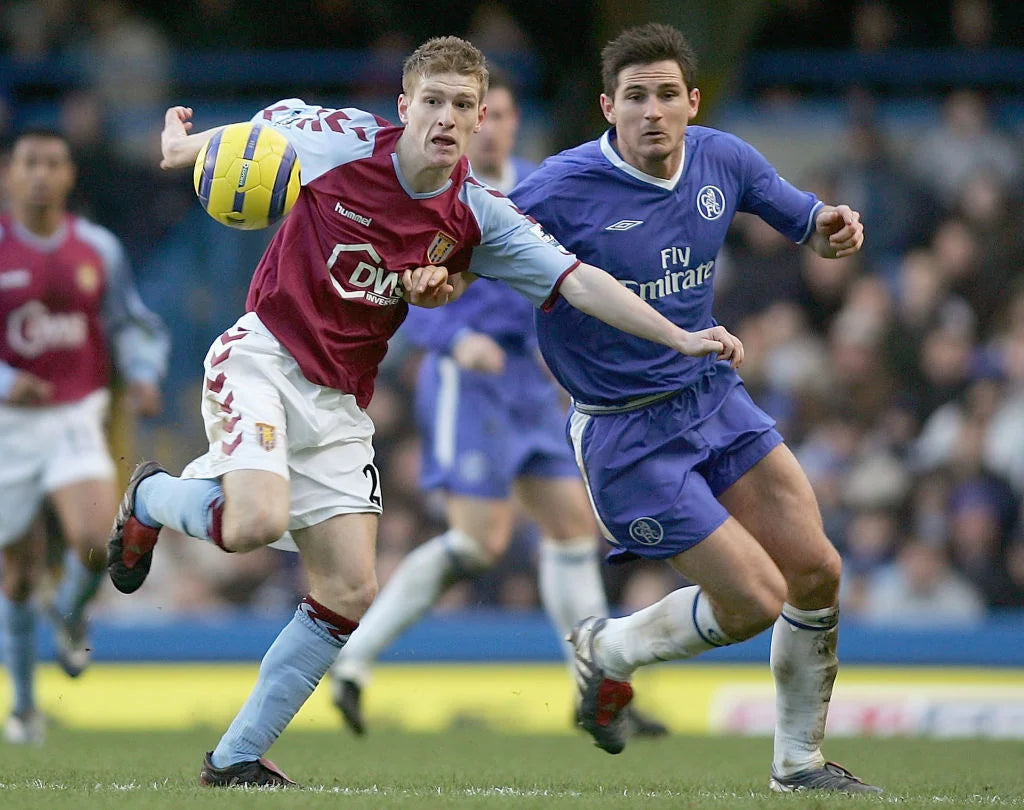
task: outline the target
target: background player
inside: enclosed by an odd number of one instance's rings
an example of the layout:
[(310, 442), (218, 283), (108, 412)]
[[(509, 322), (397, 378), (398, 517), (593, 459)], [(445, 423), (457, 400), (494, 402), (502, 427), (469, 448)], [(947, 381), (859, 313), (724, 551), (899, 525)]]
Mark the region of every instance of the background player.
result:
[[(652, 606), (621, 619), (588, 618), (574, 630), (582, 723), (603, 749), (617, 754), (625, 744), (623, 709), (631, 699), (630, 676), (641, 665), (682, 658), (751, 637), (774, 623), (771, 659), (777, 694), (777, 724), (770, 787), (785, 792), (800, 789), (879, 792), (834, 763), (826, 763), (820, 750), (835, 675), (840, 557), (825, 535), (812, 487), (769, 417), (752, 403), (735, 371), (712, 357), (694, 360), (618, 334), (560, 303), (537, 317), (539, 344), (552, 371), (575, 400), (568, 427), (603, 533), (617, 548), (612, 557), (664, 559), (696, 585), (677, 590)], [(864, 240), (859, 215), (847, 206), (828, 206), (784, 181), (756, 150), (733, 135), (687, 124), (698, 112), (694, 54), (679, 30), (653, 23), (626, 31), (603, 49), (601, 108), (612, 127), (599, 139), (550, 158), (512, 193), (514, 200), (582, 258), (600, 265), (673, 321), (691, 330), (711, 325), (716, 256), (736, 211), (755, 213), (782, 233), (831, 259), (856, 253)]]
[[(360, 701), (373, 664), (402, 631), (425, 615), (454, 581), (481, 573), (497, 562), (512, 540), (520, 504), (541, 529), (538, 561), (540, 598), (561, 639), (583, 618), (608, 613), (596, 547), (597, 533), (588, 500), (564, 434), (564, 406), (559, 389), (539, 358), (531, 304), (498, 281), (480, 279), (444, 309), (412, 308), (401, 332), (412, 342), (427, 351), (420, 365), (415, 407), (422, 439), (421, 478), (422, 488), (444, 490), (449, 531), (422, 543), (399, 564), (331, 668), (332, 695), (348, 726), (359, 735), (366, 729)], [(485, 100), (486, 118), (466, 148), (474, 176), (506, 194), (536, 166), (513, 155), (520, 115), (511, 87), (501, 74), (492, 70)], [(665, 726), (628, 708), (633, 733), (655, 735), (667, 733)], [(564, 645), (571, 666), (572, 648)]]
[(76, 177), (68, 143), (57, 131), (28, 130), (14, 140), (5, 178), (10, 211), (0, 216), (0, 456), (0, 543), (3, 559), (3, 592), (8, 601), (4, 621), (6, 661), (13, 685), (14, 703), (5, 727), (6, 740), (17, 743), (40, 742), (44, 729), (34, 696), (36, 610), (31, 599), (46, 565), (42, 526), (35, 524), (48, 497), (70, 550), (50, 612), (56, 626), (59, 661), (69, 675), (77, 677), (90, 661), (85, 610), (102, 581), (106, 539), (117, 502), (115, 471), (104, 436), (112, 361), (129, 387), (130, 403), (138, 414), (154, 415), (160, 410), (159, 380), (165, 370), (168, 344), (161, 322), (139, 301), (120, 242), (108, 230), (67, 212), (66, 203)]
[[(365, 412), (387, 343), (406, 315), (406, 302), (441, 305), (479, 274), (502, 279), (539, 306), (561, 297), (618, 327), (694, 355), (716, 352), (738, 364), (743, 346), (721, 326), (690, 334), (669, 322), (598, 268), (580, 263), (501, 195), (469, 177), (465, 146), (483, 121), (487, 74), (482, 53), (456, 36), (424, 42), (405, 62), (398, 111), (403, 128), (356, 109), (332, 110), (290, 98), (256, 114), (254, 120), (280, 129), (294, 146), (302, 167), (303, 189), (255, 270), (246, 313), (214, 343), (207, 357), (203, 409), (210, 449), (175, 478), (151, 461), (140, 465), (131, 478), (108, 542), (108, 569), (116, 588), (128, 594), (143, 585), (161, 526), (166, 525), (230, 551), (246, 551), (273, 543), (289, 528), (302, 559), (311, 590), (263, 658), (254, 689), (214, 751), (206, 753), (199, 783), (210, 786), (295, 784), (263, 756), (320, 681), (375, 596), (375, 542), (381, 500), (371, 441), (373, 426)], [(161, 140), (164, 168), (191, 167), (213, 130), (189, 136), (191, 108), (169, 108)]]

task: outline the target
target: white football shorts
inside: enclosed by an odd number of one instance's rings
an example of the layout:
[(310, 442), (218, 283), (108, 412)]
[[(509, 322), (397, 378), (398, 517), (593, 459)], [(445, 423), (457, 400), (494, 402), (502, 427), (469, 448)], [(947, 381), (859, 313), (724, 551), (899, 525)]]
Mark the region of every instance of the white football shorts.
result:
[[(217, 478), (230, 471), (246, 469), (268, 470), (289, 480), (291, 503), (289, 530), (310, 527), (342, 513), (381, 512), (381, 495), (372, 442), (374, 424), (352, 395), (312, 383), (304, 377), (292, 356), (253, 313), (247, 313), (213, 343), (205, 361), (202, 410), (209, 447), (208, 452), (188, 465), (182, 473), (182, 478)], [(291, 539), (287, 536), (273, 545), (294, 550)]]
[(108, 447), (104, 426), (108, 414), (110, 398), (107, 389), (100, 389), (75, 402), (41, 407), (16, 407), (0, 404), (0, 547), (6, 546), (22, 537), (36, 515), (45, 495), (65, 486), (87, 480), (113, 479), (116, 474)]

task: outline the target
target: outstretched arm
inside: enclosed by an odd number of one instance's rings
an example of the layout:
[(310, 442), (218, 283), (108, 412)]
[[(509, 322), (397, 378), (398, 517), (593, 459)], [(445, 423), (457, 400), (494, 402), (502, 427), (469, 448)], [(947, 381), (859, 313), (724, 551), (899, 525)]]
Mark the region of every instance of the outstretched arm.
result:
[(807, 245), (819, 255), (826, 258), (839, 258), (854, 254), (861, 249), (864, 238), (864, 231), (859, 212), (853, 210), (847, 205), (832, 206), (826, 204), (820, 208), (815, 217), (815, 229), (807, 240)]
[(558, 291), (572, 306), (626, 332), (667, 346), (685, 355), (698, 357), (717, 352), (721, 359), (728, 360), (733, 368), (738, 367), (744, 358), (742, 342), (720, 325), (696, 332), (689, 332), (678, 327), (601, 269), (582, 262), (574, 271), (564, 278)]
[(192, 167), (201, 149), (223, 126), (209, 129), (199, 133), (189, 134), (193, 126), (191, 119), (193, 112), (191, 107), (175, 106), (166, 110), (164, 127), (161, 134), (161, 143), (162, 159), (159, 166), (163, 169)]

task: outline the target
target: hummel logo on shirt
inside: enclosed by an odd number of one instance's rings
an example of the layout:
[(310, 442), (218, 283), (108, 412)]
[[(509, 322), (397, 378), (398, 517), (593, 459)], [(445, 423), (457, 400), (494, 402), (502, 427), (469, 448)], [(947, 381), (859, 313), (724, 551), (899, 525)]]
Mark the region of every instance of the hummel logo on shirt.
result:
[(635, 220), (625, 219), (627, 220), (622, 220), (610, 225), (605, 228), (606, 231), (626, 231), (639, 225), (643, 224), (643, 220)]

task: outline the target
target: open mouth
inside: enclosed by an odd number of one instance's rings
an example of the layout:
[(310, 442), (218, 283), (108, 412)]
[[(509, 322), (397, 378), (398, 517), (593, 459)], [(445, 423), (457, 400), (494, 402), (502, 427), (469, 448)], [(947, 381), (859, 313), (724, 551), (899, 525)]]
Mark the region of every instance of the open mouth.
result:
[(456, 145), (455, 139), (448, 136), (436, 136), (431, 139), (431, 143), (436, 146), (443, 148), (448, 147), (452, 147)]

